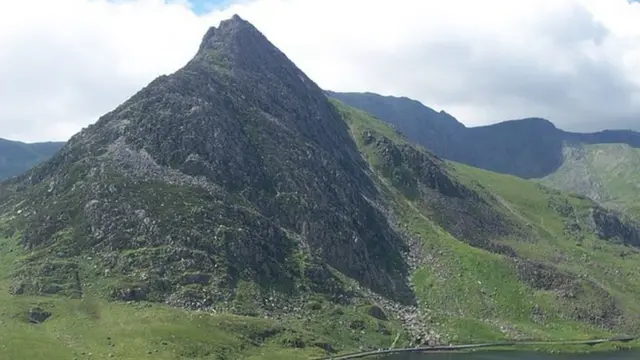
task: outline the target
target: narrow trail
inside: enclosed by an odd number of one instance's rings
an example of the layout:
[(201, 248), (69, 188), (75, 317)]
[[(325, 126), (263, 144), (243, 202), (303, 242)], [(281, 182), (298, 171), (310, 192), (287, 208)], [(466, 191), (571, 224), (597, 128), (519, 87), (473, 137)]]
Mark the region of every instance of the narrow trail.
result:
[(491, 192), (491, 194), (498, 202), (500, 204), (503, 206), (510, 212), (528, 226), (534, 228), (530, 221), (524, 217), (517, 211), (512, 207), (512, 205), (499, 195), (493, 192)]

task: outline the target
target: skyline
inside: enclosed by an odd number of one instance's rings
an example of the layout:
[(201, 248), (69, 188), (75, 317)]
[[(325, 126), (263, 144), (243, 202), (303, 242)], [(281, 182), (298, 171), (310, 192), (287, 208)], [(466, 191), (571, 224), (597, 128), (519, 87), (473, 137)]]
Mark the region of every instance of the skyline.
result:
[(8, 2), (0, 5), (0, 79), (0, 137), (24, 141), (64, 140), (117, 106), (158, 76), (176, 71), (192, 57), (207, 28), (236, 13), (253, 24), (325, 90), (371, 92), (415, 99), (436, 110), (445, 110), (469, 127), (527, 117), (543, 117), (567, 131), (591, 131), (609, 128), (640, 128), (640, 29), (633, 25), (640, 20), (640, 5), (623, 0), (524, 0), (516, 5), (501, 0), (478, 2), (459, 0), (448, 2), (398, 0), (392, 8), (382, 1), (259, 0), (235, 2), (136, 0), (113, 1), (97, 0), (62, 0), (54, 3), (36, 0), (42, 11), (36, 15), (30, 11), (34, 3)]

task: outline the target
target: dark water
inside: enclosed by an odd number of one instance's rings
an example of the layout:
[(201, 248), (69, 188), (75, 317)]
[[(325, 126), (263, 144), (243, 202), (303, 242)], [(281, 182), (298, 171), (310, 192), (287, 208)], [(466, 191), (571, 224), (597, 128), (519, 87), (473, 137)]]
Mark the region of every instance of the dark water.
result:
[(417, 354), (395, 355), (381, 358), (385, 360), (517, 360), (611, 360), (640, 360), (640, 351), (626, 351), (606, 353), (582, 354), (564, 354), (560, 355), (530, 352), (503, 351), (505, 352), (487, 352), (465, 353), (437, 353)]

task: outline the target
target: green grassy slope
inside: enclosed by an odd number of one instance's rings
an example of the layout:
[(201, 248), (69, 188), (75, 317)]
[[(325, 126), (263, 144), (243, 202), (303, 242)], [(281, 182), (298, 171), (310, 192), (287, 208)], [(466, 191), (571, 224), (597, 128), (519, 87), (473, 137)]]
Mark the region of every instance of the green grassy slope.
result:
[[(324, 354), (322, 347), (327, 343), (339, 350), (356, 349), (363, 343), (384, 347), (390, 346), (397, 335), (387, 336), (371, 331), (365, 336), (349, 328), (348, 323), (360, 318), (367, 327), (373, 326), (363, 313), (358, 315), (355, 310), (345, 311), (345, 315), (338, 317), (328, 310), (318, 310), (319, 315), (315, 322), (270, 320), (258, 318), (190, 312), (169, 308), (161, 305), (109, 303), (98, 300), (83, 300), (28, 298), (8, 299), (5, 292), (0, 298), (3, 307), (0, 313), (0, 334), (3, 359), (67, 359), (80, 358), (105, 359), (110, 358), (138, 360), (145, 359), (301, 359)], [(23, 318), (26, 311), (36, 304), (55, 314), (43, 324), (30, 324)], [(319, 319), (330, 315), (335, 324)], [(337, 326), (339, 321), (348, 326)]]
[[(592, 204), (587, 200), (547, 190), (536, 183), (452, 163), (441, 164), (456, 185), (474, 189), (482, 196), (476, 201), (502, 217), (515, 230), (488, 240), (512, 249), (519, 255), (515, 258), (490, 250), (494, 248), (461, 232), (460, 239), (450, 234), (456, 226), (438, 215), (461, 210), (439, 208), (444, 204), (425, 199), (421, 183), (410, 180), (422, 176), (406, 161), (390, 167), (383, 153), (366, 139), (370, 136), (387, 140), (391, 149), (416, 149), (389, 127), (361, 112), (333, 102), (349, 124), (352, 135), (368, 161), (386, 205), (402, 229), (415, 240), (409, 256), (413, 265), (411, 281), (428, 326), (442, 343), (463, 343), (507, 339), (584, 339), (639, 330), (640, 296), (640, 256), (635, 249), (597, 239), (583, 221)], [(182, 310), (156, 303), (109, 301), (103, 296), (105, 284), (99, 277), (93, 283), (83, 284), (83, 297), (78, 299), (56, 296), (11, 296), (13, 272), (20, 269), (20, 261), (29, 256), (19, 244), (19, 232), (0, 239), (0, 352), (9, 359), (109, 359), (301, 359), (324, 354), (328, 346), (340, 353), (359, 349), (409, 345), (408, 335), (389, 309), (390, 321), (379, 320), (370, 315), (372, 302), (365, 300), (343, 306), (319, 296), (307, 299), (301, 315), (276, 319)], [(36, 307), (51, 311), (52, 317), (41, 324), (30, 324), (27, 319), (28, 310)], [(250, 308), (253, 295), (249, 288), (246, 294), (235, 298), (239, 308)], [(13, 214), (6, 213), (0, 223), (2, 233), (9, 234)], [(351, 281), (343, 278), (343, 288), (358, 291)], [(567, 225), (578, 222), (578, 230), (567, 232)], [(425, 155), (424, 150), (418, 149), (414, 156)]]
[(553, 173), (541, 179), (544, 184), (557, 188), (588, 196), (606, 205), (620, 210), (627, 211), (634, 216), (640, 216), (640, 149), (634, 148), (624, 144), (600, 144), (596, 145), (578, 145), (564, 146), (564, 161), (562, 166)]
[[(349, 114), (351, 129), (380, 179), (405, 227), (422, 240), (423, 263), (413, 276), (414, 286), (430, 316), (433, 328), (451, 342), (463, 342), (512, 338), (585, 338), (610, 334), (623, 330), (632, 332), (639, 328), (640, 292), (640, 255), (636, 249), (598, 239), (583, 221), (593, 204), (588, 200), (563, 194), (540, 186), (534, 182), (454, 163), (447, 163), (451, 175), (490, 198), (503, 215), (525, 225), (531, 238), (527, 240), (506, 237), (495, 239), (517, 251), (518, 259), (478, 249), (456, 239), (430, 220), (418, 201), (401, 196), (390, 179), (376, 169), (380, 158), (373, 147), (367, 146), (360, 135), (368, 131), (375, 131), (397, 143), (406, 142), (390, 128), (362, 112), (342, 107), (342, 111)], [(587, 313), (606, 316), (609, 311), (621, 312), (612, 318), (624, 317), (620, 327), (607, 329), (585, 319)], [(540, 286), (536, 273), (556, 279), (548, 286)], [(564, 293), (562, 281), (574, 282), (576, 293)], [(524, 264), (526, 259), (550, 268), (538, 271)], [(565, 230), (576, 218), (581, 228), (572, 233)], [(561, 215), (568, 207), (570, 214)]]
[[(156, 303), (107, 301), (101, 295), (100, 282), (85, 284), (86, 289), (81, 299), (56, 296), (10, 296), (11, 284), (10, 275), (17, 267), (17, 262), (24, 256), (15, 238), (0, 238), (0, 344), (2, 359), (106, 359), (111, 358), (136, 360), (155, 359), (302, 359), (325, 354), (327, 350), (342, 352), (357, 349), (363, 344), (368, 348), (388, 347), (395, 343), (399, 346), (408, 344), (406, 335), (396, 320), (379, 320), (370, 315), (371, 303), (366, 301), (344, 306), (326, 301), (321, 297), (307, 299), (305, 317), (268, 319), (257, 316), (241, 316), (228, 313), (214, 313), (182, 310)], [(39, 308), (51, 313), (51, 317), (42, 323), (34, 324), (29, 321), (29, 310)], [(254, 300), (248, 293), (246, 307)]]

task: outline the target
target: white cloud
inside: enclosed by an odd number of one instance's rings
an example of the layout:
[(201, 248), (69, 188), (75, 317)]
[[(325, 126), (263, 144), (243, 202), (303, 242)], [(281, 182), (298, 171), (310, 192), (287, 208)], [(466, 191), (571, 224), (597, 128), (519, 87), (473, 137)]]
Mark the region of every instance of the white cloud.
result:
[(630, 4), (625, 0), (393, 0), (244, 0), (224, 10), (198, 15), (193, 13), (185, 0), (167, 2), (159, 0), (41, 0), (21, 1), (0, 0), (0, 137), (27, 140), (65, 139), (126, 99), (158, 75), (172, 72), (187, 62), (195, 52), (206, 28), (235, 13), (252, 22), (323, 88), (341, 91), (369, 91), (413, 97), (432, 107), (446, 110), (470, 125), (528, 116), (546, 116), (563, 128), (592, 130), (599, 127), (640, 126), (640, 4)]

